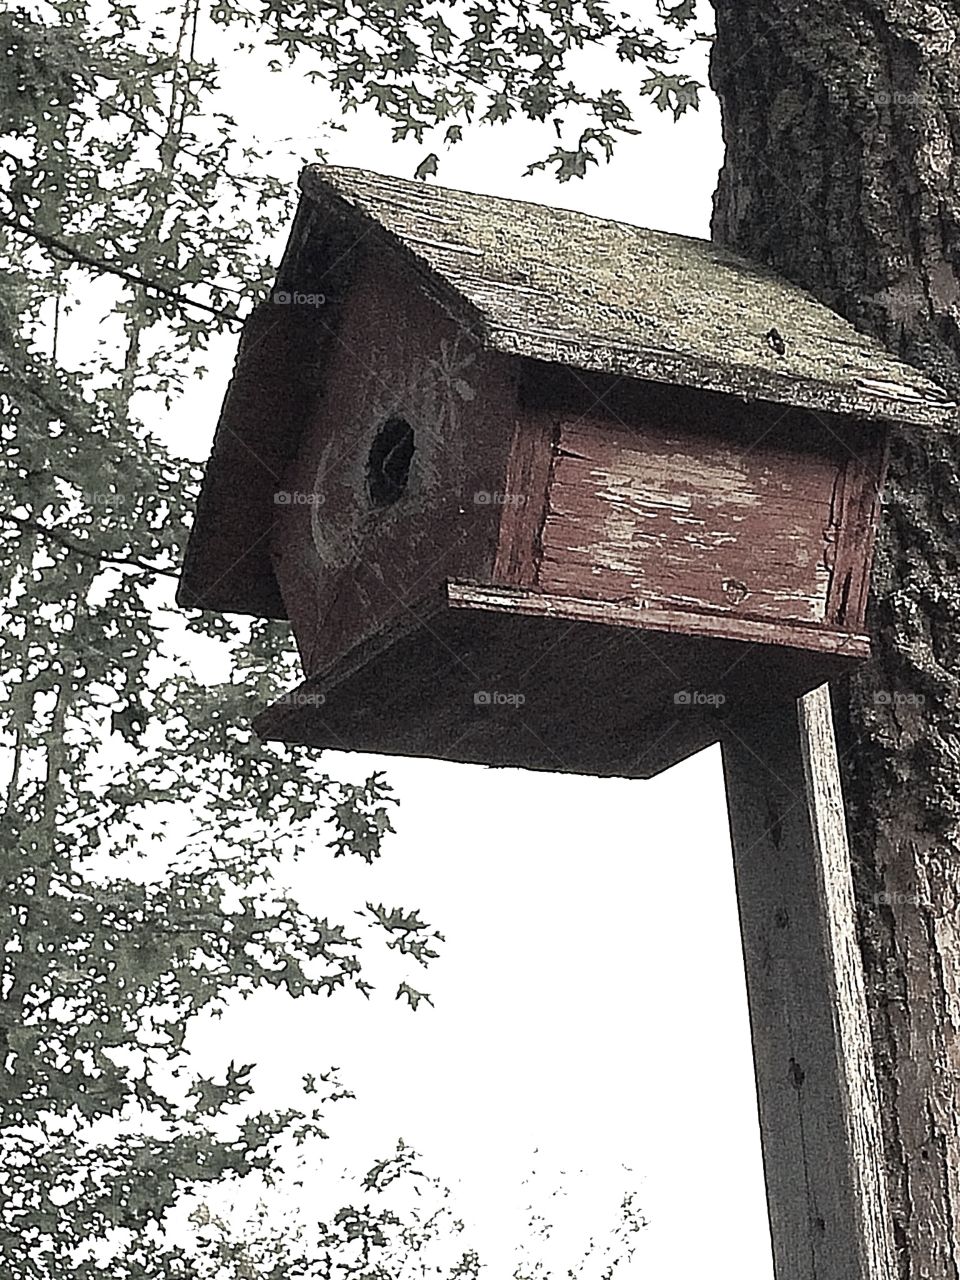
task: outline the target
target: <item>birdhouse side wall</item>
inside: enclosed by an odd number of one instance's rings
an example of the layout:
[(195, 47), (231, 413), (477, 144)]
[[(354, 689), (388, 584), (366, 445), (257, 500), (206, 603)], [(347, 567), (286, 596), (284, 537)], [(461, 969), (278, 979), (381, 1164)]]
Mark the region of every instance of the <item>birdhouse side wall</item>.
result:
[(362, 245), (362, 258), (325, 375), (324, 388), (285, 479), (282, 507), (272, 537), (272, 560), (307, 674), (316, 673), (375, 635), (419, 625), (427, 602), (448, 577), (489, 579), (494, 561), (515, 409), (515, 385), (508, 359), (482, 349), (475, 332), (381, 236), (372, 231)]
[(803, 411), (639, 384), (573, 390), (560, 375), (540, 371), (526, 386), (511, 459), (511, 474), (531, 491), (524, 508), (504, 529), (497, 561), (497, 582), (566, 597), (764, 622), (856, 631), (862, 628), (885, 451), (882, 429), (822, 423)]

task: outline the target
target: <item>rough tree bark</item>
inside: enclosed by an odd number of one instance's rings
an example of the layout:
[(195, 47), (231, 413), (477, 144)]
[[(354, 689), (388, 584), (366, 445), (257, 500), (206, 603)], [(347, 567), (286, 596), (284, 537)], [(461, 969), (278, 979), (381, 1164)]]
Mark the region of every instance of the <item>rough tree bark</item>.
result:
[[(852, 849), (861, 947), (864, 956), (899, 1273), (902, 1280), (956, 1280), (960, 1275), (960, 629), (960, 444), (954, 435), (898, 437), (894, 446), (870, 610), (876, 658), (837, 695), (839, 739)], [(960, 1), (880, 0), (714, 0), (718, 31), (711, 76), (722, 105), (726, 157), (715, 200), (713, 236), (773, 265), (957, 394), (960, 385)]]

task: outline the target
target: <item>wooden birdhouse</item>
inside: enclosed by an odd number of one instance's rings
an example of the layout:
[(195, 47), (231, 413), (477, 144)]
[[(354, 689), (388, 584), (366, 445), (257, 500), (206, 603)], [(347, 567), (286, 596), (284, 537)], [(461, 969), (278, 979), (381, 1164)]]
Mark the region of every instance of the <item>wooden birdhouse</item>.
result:
[(594, 774), (648, 776), (717, 738), (725, 715), (754, 712), (799, 695), (869, 655), (864, 610), (889, 428), (942, 426), (956, 410), (943, 392), (796, 286), (714, 244), (534, 204), (477, 195), (346, 169), (312, 166), (302, 175), (302, 198), (272, 296), (247, 321), (208, 468), (178, 599), (186, 606), (291, 620), (306, 679), (258, 719), (264, 736), (314, 746)]

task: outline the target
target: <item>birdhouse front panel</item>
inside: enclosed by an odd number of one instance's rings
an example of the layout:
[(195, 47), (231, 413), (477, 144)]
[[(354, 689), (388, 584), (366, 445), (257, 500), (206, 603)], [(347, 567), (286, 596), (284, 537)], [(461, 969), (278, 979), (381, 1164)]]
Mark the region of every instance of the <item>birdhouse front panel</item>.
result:
[(302, 176), (303, 197), (273, 296), (250, 317), (208, 467), (180, 593), (183, 604), (290, 618), (307, 678), (255, 721), (263, 736), (314, 746), (596, 774), (648, 777), (721, 735), (726, 717), (754, 713), (812, 688), (870, 654), (863, 620), (889, 428), (944, 427), (957, 411), (948, 395), (793, 285), (715, 245), (562, 210), (315, 165)]
[(299, 450), (286, 469), (271, 537), (272, 560), (307, 675), (312, 675), (384, 629), (416, 622), (423, 603), (449, 578), (490, 579), (497, 546), (499, 510), (493, 498), (503, 490), (513, 428), (514, 383), (508, 360), (484, 349), (469, 328), (455, 319), (410, 267), (374, 238), (359, 246), (360, 262), (324, 374), (323, 389), (303, 428)]

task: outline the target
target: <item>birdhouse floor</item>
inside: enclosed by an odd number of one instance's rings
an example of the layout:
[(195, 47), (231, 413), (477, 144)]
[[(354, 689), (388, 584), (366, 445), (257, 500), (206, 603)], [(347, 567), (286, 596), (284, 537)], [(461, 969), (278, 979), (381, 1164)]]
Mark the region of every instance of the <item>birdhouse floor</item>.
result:
[[(798, 624), (623, 605), (452, 581), (403, 620), (283, 696), (257, 718), (254, 725), (263, 738), (330, 749), (411, 756), (602, 776), (649, 777), (721, 738), (726, 717), (760, 712), (800, 696), (869, 654), (867, 637)], [(742, 639), (724, 639), (735, 629)]]

